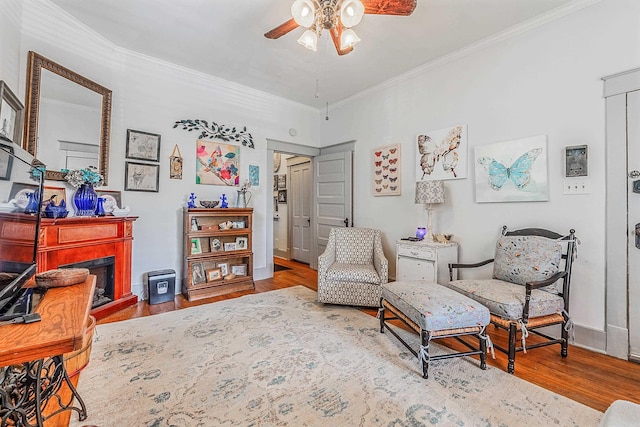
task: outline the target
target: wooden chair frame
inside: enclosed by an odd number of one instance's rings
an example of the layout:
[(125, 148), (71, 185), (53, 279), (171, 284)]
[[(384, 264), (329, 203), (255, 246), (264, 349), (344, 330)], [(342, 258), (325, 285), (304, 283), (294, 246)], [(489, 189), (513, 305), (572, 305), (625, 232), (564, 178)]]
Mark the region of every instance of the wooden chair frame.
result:
[[(523, 324), (527, 331), (545, 339), (544, 341), (526, 346), (526, 350), (557, 344), (561, 345), (561, 357), (568, 357), (568, 336), (570, 281), (576, 241), (574, 228), (569, 231), (569, 235), (565, 236), (552, 231), (540, 228), (529, 228), (511, 231), (507, 231), (507, 226), (502, 227), (502, 236), (539, 236), (555, 240), (567, 241), (567, 250), (561, 255), (564, 262), (564, 268), (543, 281), (527, 282), (523, 288), (525, 293), (525, 302), (521, 319), (511, 320), (502, 318), (492, 313), (489, 320), (494, 326), (507, 331), (509, 337), (507, 349), (494, 343), (494, 347), (508, 355), (508, 362), (507, 371), (512, 374), (515, 369), (515, 357), (517, 352), (525, 350), (525, 346), (516, 346), (518, 333), (522, 334)], [(562, 291), (558, 295), (564, 299), (564, 308), (563, 313), (554, 314), (531, 318), (529, 314), (529, 306), (532, 290), (548, 286), (562, 279)], [(490, 259), (477, 263), (471, 264), (453, 263), (449, 264), (450, 281), (454, 276), (454, 269), (474, 268), (483, 266), (492, 263), (495, 259)], [(536, 329), (559, 324), (562, 325), (561, 338), (554, 338)]]

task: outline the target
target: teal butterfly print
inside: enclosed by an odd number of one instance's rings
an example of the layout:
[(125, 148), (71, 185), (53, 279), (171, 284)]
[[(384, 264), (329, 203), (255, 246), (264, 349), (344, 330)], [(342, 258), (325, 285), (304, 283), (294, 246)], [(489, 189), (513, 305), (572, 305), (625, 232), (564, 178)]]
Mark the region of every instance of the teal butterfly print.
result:
[(509, 179), (519, 190), (525, 187), (531, 182), (531, 175), (530, 171), (533, 166), (536, 159), (543, 152), (542, 148), (536, 148), (527, 152), (516, 159), (510, 167), (506, 167), (504, 164), (490, 157), (482, 157), (477, 159), (477, 162), (483, 166), (487, 172), (489, 184), (493, 190), (499, 191)]

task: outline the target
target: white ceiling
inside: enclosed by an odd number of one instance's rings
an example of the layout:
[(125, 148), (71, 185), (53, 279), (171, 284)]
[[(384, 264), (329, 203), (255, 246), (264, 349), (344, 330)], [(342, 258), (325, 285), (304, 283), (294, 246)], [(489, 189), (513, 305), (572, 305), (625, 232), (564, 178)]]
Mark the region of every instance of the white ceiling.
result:
[[(321, 109), (326, 102), (333, 103), (491, 36), (579, 0), (419, 0), (415, 12), (409, 17), (373, 15), (365, 15), (361, 23), (354, 28), (362, 40), (349, 55), (338, 56), (327, 31), (322, 34), (317, 52), (309, 51), (295, 42), (304, 30), (299, 28), (276, 40), (266, 39), (263, 34), (290, 18), (290, 0), (50, 0), (55, 4), (117, 46), (160, 59)], [(316, 98), (316, 83), (319, 79), (319, 97)]]

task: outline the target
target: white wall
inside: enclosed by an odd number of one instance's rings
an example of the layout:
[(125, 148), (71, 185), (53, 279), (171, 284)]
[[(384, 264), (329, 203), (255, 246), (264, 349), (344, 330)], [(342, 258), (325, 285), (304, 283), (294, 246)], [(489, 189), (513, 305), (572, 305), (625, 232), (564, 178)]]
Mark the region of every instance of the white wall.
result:
[[(254, 208), (254, 272), (257, 279), (267, 277), (266, 244), (271, 245), (271, 236), (266, 237), (266, 221), (272, 221), (272, 212), (266, 212), (266, 199), (272, 196), (272, 180), (267, 175), (266, 137), (287, 141), (289, 128), (297, 128), (300, 139), (317, 145), (319, 130), (317, 111), (293, 102), (151, 58), (117, 48), (86, 28), (46, 0), (26, 0), (23, 7), (20, 58), (21, 93), (24, 93), (27, 52), (33, 50), (111, 89), (113, 94), (110, 164), (108, 189), (124, 190), (125, 141), (127, 128), (161, 134), (160, 174), (159, 193), (122, 192), (123, 205), (130, 205), (131, 212), (140, 218), (134, 223), (132, 282), (135, 294), (143, 294), (143, 272), (173, 267), (180, 277), (182, 266), (182, 208), (186, 203), (189, 193), (195, 192), (199, 200), (216, 200), (225, 192), (232, 207), (236, 199), (235, 187), (195, 185), (195, 144), (197, 135), (172, 127), (177, 119), (201, 118), (227, 125), (244, 126), (252, 134), (256, 149), (241, 147), (240, 180), (248, 178), (248, 163), (260, 164), (260, 186), (252, 189), (253, 197), (250, 207)], [(183, 180), (169, 180), (168, 159), (176, 143), (179, 147), (184, 160)]]
[[(574, 227), (581, 241), (572, 281), (571, 310), (575, 323), (587, 330), (603, 332), (605, 309), (604, 221), (605, 185), (604, 106), (601, 77), (640, 66), (640, 3), (632, 0), (605, 0), (506, 40), (482, 43), (483, 48), (456, 54), (396, 79), (335, 106), (331, 112), (331, 120), (322, 122), (322, 144), (327, 145), (351, 139), (357, 140), (355, 156), (355, 224), (385, 229), (385, 251), (389, 258), (395, 257), (394, 241), (415, 233), (415, 227), (425, 223), (424, 207), (413, 202), (417, 134), (459, 123), (468, 124), (469, 162), (467, 179), (445, 181), (448, 201), (435, 209), (435, 226), (443, 232), (453, 233), (453, 240), (460, 243), (460, 259), (466, 263), (492, 257), (494, 242), (503, 224), (513, 227), (538, 226), (565, 232)], [(473, 153), (475, 146), (542, 134), (548, 136), (548, 173), (550, 185), (550, 201), (530, 203), (475, 203)], [(391, 143), (402, 144), (402, 195), (398, 197), (372, 197), (372, 148)], [(563, 147), (577, 144), (589, 144), (591, 195), (563, 196)], [(374, 213), (393, 212), (393, 216)]]

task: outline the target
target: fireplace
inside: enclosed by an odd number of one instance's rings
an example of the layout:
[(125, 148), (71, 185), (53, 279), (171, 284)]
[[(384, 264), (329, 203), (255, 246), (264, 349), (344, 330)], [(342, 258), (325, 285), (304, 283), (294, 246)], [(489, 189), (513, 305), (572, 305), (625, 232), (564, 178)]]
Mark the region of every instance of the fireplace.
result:
[(96, 308), (114, 301), (114, 277), (115, 255), (76, 263), (58, 266), (61, 268), (85, 268), (89, 269), (90, 273), (96, 276), (96, 286), (92, 305), (92, 309)]

